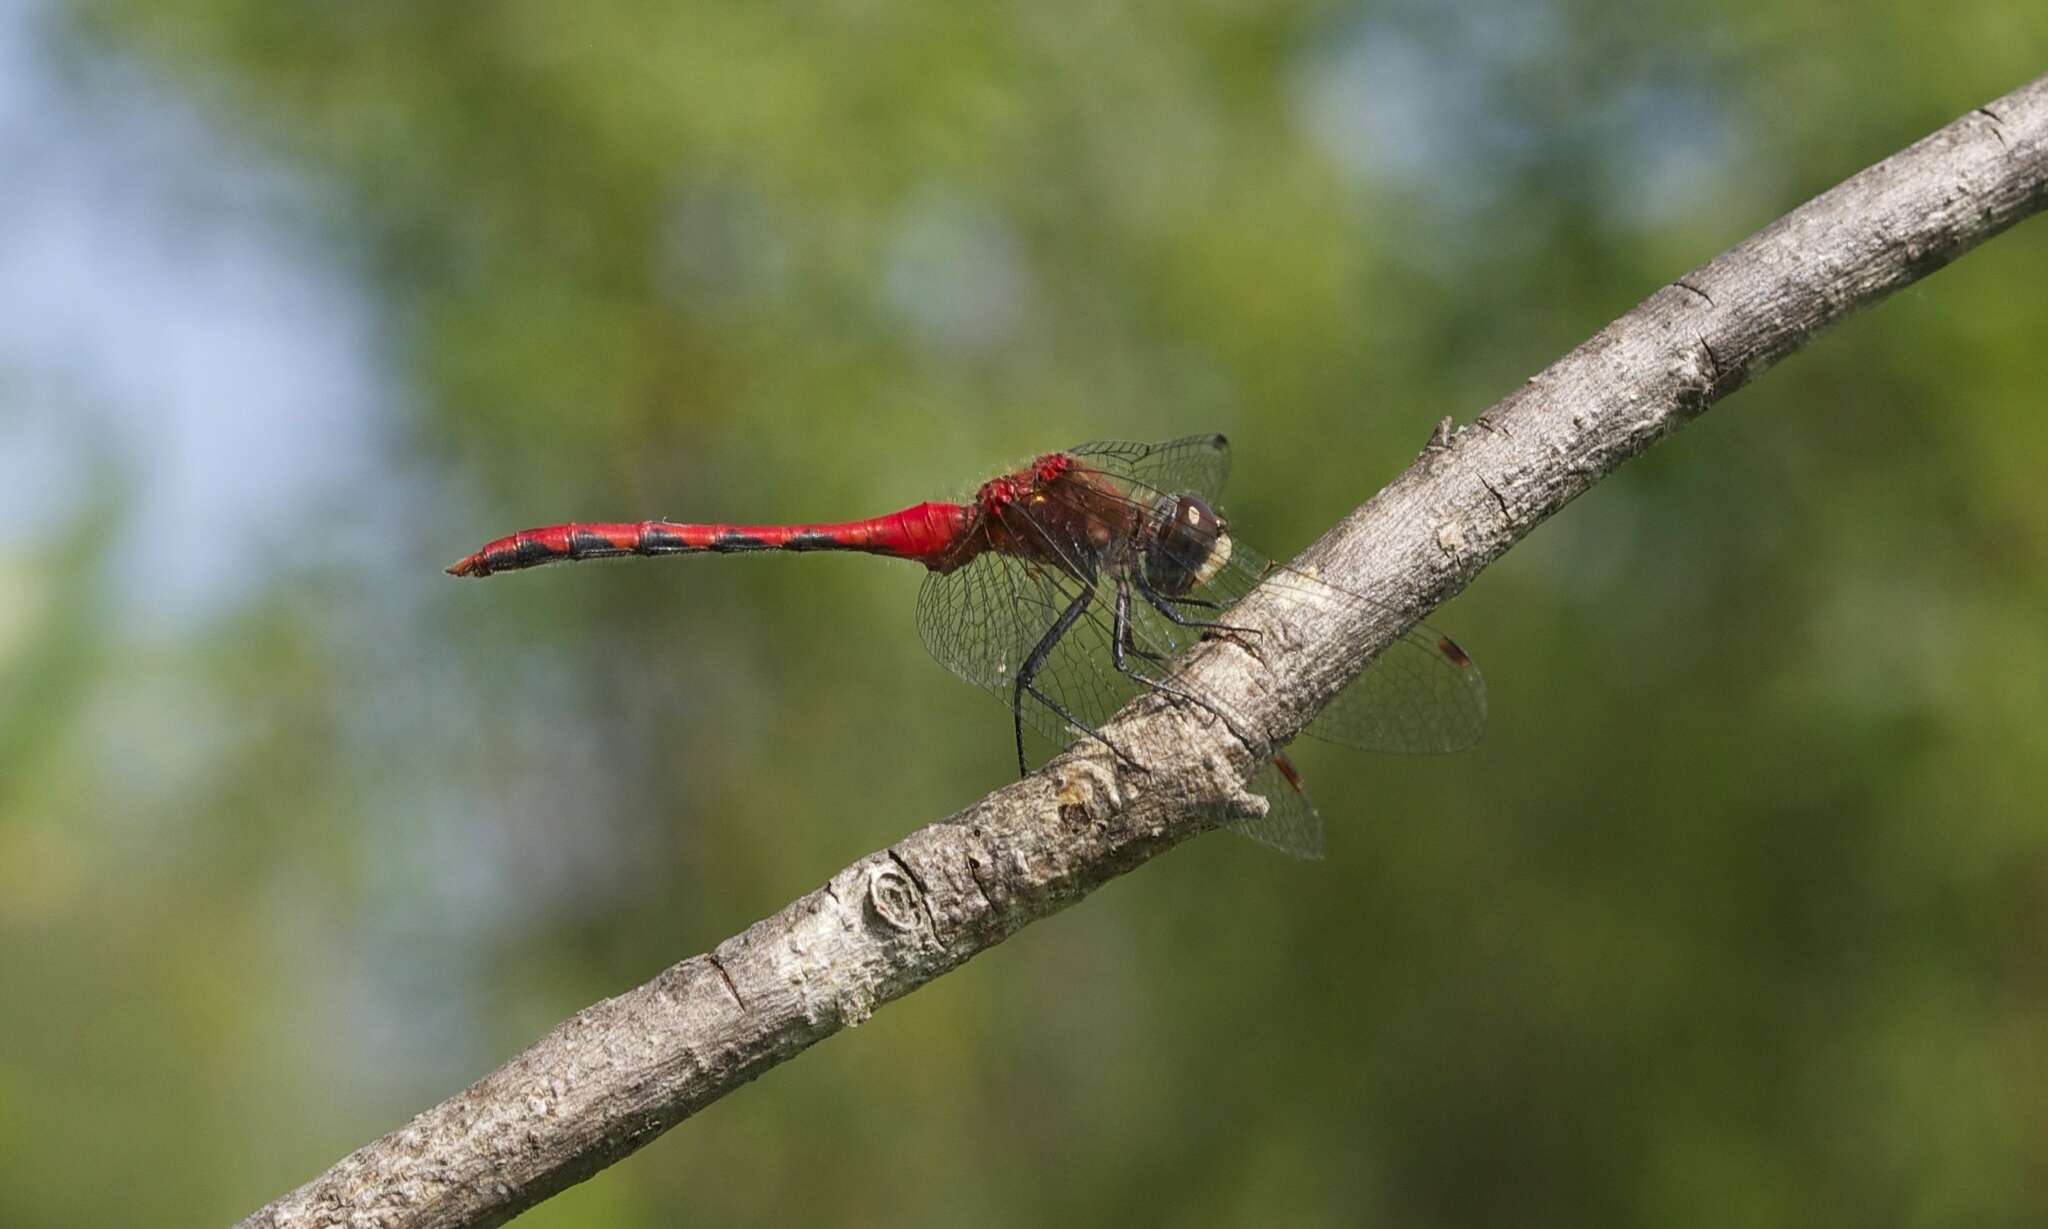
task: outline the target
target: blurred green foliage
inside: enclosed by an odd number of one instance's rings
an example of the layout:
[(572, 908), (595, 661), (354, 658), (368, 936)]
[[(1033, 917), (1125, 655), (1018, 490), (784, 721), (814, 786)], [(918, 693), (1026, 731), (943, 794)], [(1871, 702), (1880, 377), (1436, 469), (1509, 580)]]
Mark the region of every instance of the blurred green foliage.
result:
[[(2048, 9), (2004, 3), (1391, 5), (489, 4), (86, 1), (70, 13), (75, 54), (133, 58), (319, 187), (304, 224), (377, 293), (389, 363), (413, 391), (387, 441), (391, 481), (418, 499), (391, 586), (328, 564), (251, 559), (267, 582), (248, 604), (196, 627), (146, 636), (101, 601), (122, 476), (104, 472), (74, 529), (12, 565), (0, 639), (0, 1223), (200, 1223), (238, 1216), (476, 1077), (559, 1018), (716, 942), (865, 852), (1008, 779), (1004, 715), (924, 658), (913, 629), (914, 568), (836, 557), (573, 568), (459, 586), (433, 568), (512, 528), (573, 518), (825, 519), (957, 493), (1020, 455), (1085, 439), (1226, 430), (1238, 444), (1232, 516), (1272, 553), (1292, 551), (1395, 473), (1446, 412), (1466, 418), (1638, 298), (1826, 186), (2043, 69)], [(2048, 1206), (2048, 806), (2048, 504), (2040, 500), (2048, 231), (2035, 222), (1835, 333), (1566, 511), (1439, 615), (1489, 671), (1495, 723), (1479, 751), (1435, 762), (1302, 752), (1332, 832), (1330, 861), (1306, 868), (1226, 838), (1200, 840), (762, 1080), (521, 1224), (1791, 1225), (2024, 1223)]]

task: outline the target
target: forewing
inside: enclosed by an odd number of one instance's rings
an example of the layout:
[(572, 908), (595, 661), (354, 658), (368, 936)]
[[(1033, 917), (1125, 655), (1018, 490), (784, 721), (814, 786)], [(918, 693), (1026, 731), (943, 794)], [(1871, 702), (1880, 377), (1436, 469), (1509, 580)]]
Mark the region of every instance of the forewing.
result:
[(1434, 754), (1460, 751), (1475, 745), (1483, 735), (1487, 714), (1484, 681), (1478, 669), (1455, 642), (1426, 627), (1411, 629), (1368, 664), (1359, 677), (1339, 692), (1304, 732), (1320, 740), (1372, 751), (1401, 754)]
[(1066, 451), (1085, 466), (1118, 481), (1125, 494), (1141, 504), (1150, 504), (1156, 495), (1196, 494), (1211, 505), (1219, 501), (1229, 473), (1230, 455), (1227, 440), (1220, 434), (1203, 434), (1157, 443), (1106, 440), (1087, 443)]
[[(1429, 625), (1417, 623), (1387, 647), (1331, 700), (1305, 733), (1328, 742), (1381, 753), (1427, 754), (1457, 752), (1478, 743), (1486, 723), (1486, 695), (1481, 671), (1455, 642)], [(1233, 536), (1229, 561), (1206, 583), (1191, 593), (1227, 609), (1262, 584), (1281, 588), (1289, 602), (1338, 614), (1388, 610), (1384, 605), (1282, 565), (1273, 564)], [(1227, 612), (1219, 620), (1230, 623)]]

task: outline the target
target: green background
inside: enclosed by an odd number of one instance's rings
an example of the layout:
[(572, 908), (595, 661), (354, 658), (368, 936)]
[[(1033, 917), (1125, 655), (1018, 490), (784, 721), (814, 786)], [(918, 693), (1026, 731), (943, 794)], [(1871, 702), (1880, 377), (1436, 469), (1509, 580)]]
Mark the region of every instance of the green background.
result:
[[(311, 426), (289, 400), (248, 411), (271, 439), (358, 440), (347, 481), (298, 484), (231, 431), (201, 449), (219, 519), (162, 523), (148, 333), (64, 327), (143, 374), (129, 402), (42, 383), (21, 351), (0, 349), (0, 426), (37, 421), (63, 443), (0, 507), (34, 519), (0, 539), (0, 1223), (205, 1224), (238, 1217), (479, 1076), (561, 1018), (720, 941), (862, 855), (1011, 778), (1006, 716), (923, 655), (912, 620), (917, 568), (857, 556), (640, 562), (457, 584), (437, 569), (494, 535), (565, 519), (829, 520), (957, 494), (1024, 455), (1093, 437), (1232, 436), (1232, 520), (1269, 554), (1293, 552), (1405, 465), (1445, 413), (1466, 419), (1646, 294), (1829, 185), (2048, 68), (2048, 7), (2007, 3), (893, 4), (95, 2), (33, 9), (30, 55), (99, 140), (138, 90), (203, 133), (211, 161), (110, 172), (99, 200), (168, 182), (164, 244), (194, 260), (250, 230), (348, 290), (375, 412)], [(1840, 329), (1567, 509), (1436, 616), (1487, 670), (1494, 719), (1477, 751), (1438, 760), (1301, 751), (1331, 832), (1329, 861), (1305, 866), (1222, 836), (1197, 840), (748, 1087), (520, 1224), (1801, 1225), (2020, 1224), (2048, 1209), (2048, 604), (2047, 225), (2032, 222)], [(228, 337), (206, 368), (233, 396), (281, 358)], [(128, 294), (131, 272), (109, 260), (57, 281)]]

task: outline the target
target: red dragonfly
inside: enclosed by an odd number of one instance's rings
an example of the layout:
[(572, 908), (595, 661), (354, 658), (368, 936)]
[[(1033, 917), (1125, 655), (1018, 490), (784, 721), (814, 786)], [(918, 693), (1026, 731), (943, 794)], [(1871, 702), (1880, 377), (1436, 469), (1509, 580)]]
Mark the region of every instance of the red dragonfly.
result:
[[(1265, 559), (1238, 540), (1216, 505), (1229, 470), (1228, 441), (1213, 433), (1155, 444), (1103, 440), (1052, 453), (981, 485), (970, 503), (927, 502), (859, 522), (762, 526), (665, 522), (566, 524), (528, 530), (495, 540), (447, 569), (452, 575), (477, 577), (564, 560), (697, 553), (851, 551), (909, 559), (928, 568), (917, 612), (920, 635), (935, 657), (959, 676), (997, 695), (1012, 711), (1020, 773), (1027, 772), (1025, 725), (1060, 743), (1073, 731), (1107, 742), (1097, 728), (1142, 689), (1197, 702), (1229, 723), (1232, 714), (1176, 675), (1173, 658), (1205, 636), (1257, 634), (1228, 623), (1229, 609), (1261, 583), (1287, 586), (1291, 599), (1335, 609), (1378, 606), (1370, 599)], [(1486, 722), (1485, 690), (1477, 667), (1452, 639), (1417, 623), (1336, 697), (1305, 732), (1324, 740), (1368, 750), (1407, 753), (1450, 752), (1476, 743)], [(1321, 857), (1322, 825), (1288, 757), (1276, 753), (1250, 783), (1269, 802), (1266, 816), (1231, 822), (1232, 829), (1299, 857)]]

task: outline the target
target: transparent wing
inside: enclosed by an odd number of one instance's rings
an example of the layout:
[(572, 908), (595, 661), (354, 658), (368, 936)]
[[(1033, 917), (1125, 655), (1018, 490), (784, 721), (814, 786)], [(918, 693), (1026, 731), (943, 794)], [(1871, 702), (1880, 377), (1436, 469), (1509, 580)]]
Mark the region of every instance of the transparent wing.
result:
[[(1053, 644), (1031, 685), (1080, 721), (1097, 727), (1133, 696), (1141, 684), (1115, 670), (1107, 630), (1110, 607), (1103, 604), (1100, 582), (1091, 585), (1057, 569), (990, 552), (951, 572), (928, 574), (920, 593), (917, 616), (921, 638), (936, 659), (962, 678), (990, 692), (1008, 708), (1016, 698), (1018, 670), (1067, 607), (1086, 591), (1089, 605), (1067, 633)], [(1026, 693), (1020, 706), (1024, 722), (1062, 745), (1078, 732), (1045, 702)]]
[(1016, 560), (984, 553), (965, 566), (949, 572), (928, 572), (920, 591), (916, 615), (921, 640), (934, 657), (959, 677), (1008, 701), (1016, 669), (1030, 649), (1052, 624), (1063, 601), (1046, 579)]
[(1090, 468), (1126, 481), (1137, 488), (1154, 493), (1195, 494), (1212, 504), (1220, 499), (1230, 469), (1228, 440), (1220, 434), (1204, 434), (1151, 444), (1117, 440), (1094, 441), (1068, 450), (1068, 455), (1079, 458)]
[(1233, 821), (1227, 825), (1228, 830), (1303, 860), (1322, 860), (1325, 852), (1324, 830), (1321, 820), (1291, 763), (1284, 754), (1276, 753), (1252, 778), (1246, 788), (1267, 800), (1268, 812), (1260, 818)]
[[(1454, 752), (1474, 746), (1483, 735), (1487, 714), (1484, 680), (1477, 666), (1454, 640), (1425, 624), (1414, 625), (1385, 649), (1330, 701), (1305, 733), (1320, 740), (1380, 753), (1429, 754)], [(1383, 605), (1265, 559), (1233, 537), (1230, 561), (1202, 589), (1202, 595), (1228, 608), (1262, 583), (1286, 589), (1289, 601), (1336, 610), (1347, 608), (1388, 609)]]

